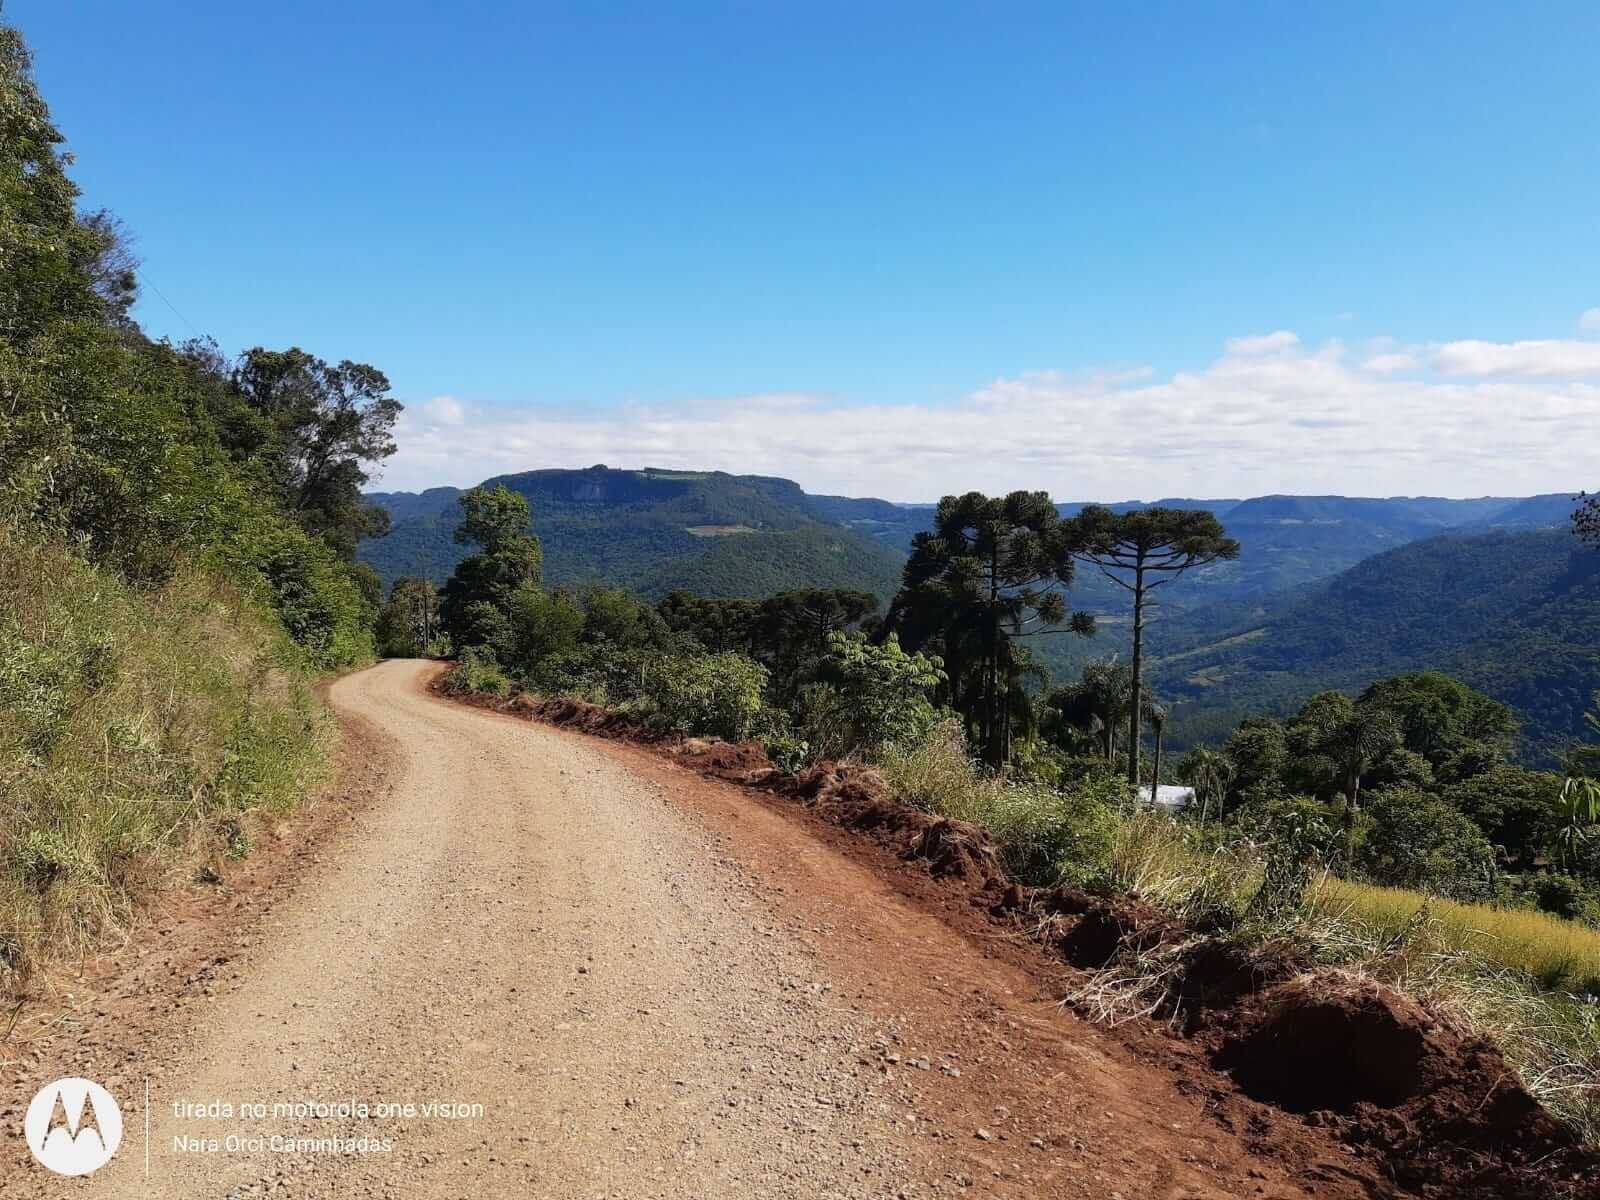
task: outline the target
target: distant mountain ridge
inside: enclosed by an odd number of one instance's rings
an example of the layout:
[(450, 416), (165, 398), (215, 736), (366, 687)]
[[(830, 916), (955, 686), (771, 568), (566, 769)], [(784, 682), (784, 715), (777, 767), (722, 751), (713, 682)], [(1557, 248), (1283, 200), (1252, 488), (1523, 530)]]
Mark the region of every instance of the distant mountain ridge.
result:
[(1153, 682), (1174, 705), (1175, 742), (1181, 744), (1215, 735), (1243, 714), (1288, 711), (1313, 692), (1334, 688), (1355, 690), (1379, 677), (1407, 669), (1436, 668), (1458, 676), (1517, 709), (1525, 724), (1525, 750), (1529, 758), (1549, 762), (1566, 739), (1582, 733), (1582, 716), (1600, 682), (1600, 551), (1584, 548), (1566, 531), (1468, 528), (1413, 542), (1369, 558), (1336, 576), (1276, 594), (1248, 612), (1241, 606), (1192, 613), (1153, 627)]
[[(1278, 709), (1318, 687), (1352, 687), (1415, 664), (1459, 670), (1465, 679), (1491, 684), (1530, 718), (1534, 741), (1547, 748), (1581, 710), (1591, 682), (1589, 613), (1582, 588), (1565, 602), (1547, 592), (1574, 543), (1568, 534), (1537, 534), (1567, 526), (1574, 498), (1557, 495), (1482, 498), (1297, 496), (1129, 501), (1106, 505), (1120, 512), (1159, 505), (1214, 510), (1243, 548), (1238, 561), (1195, 570), (1162, 590), (1150, 631), (1156, 683), (1177, 706), (1172, 731), (1179, 742), (1221, 734), (1238, 715)], [(807, 493), (791, 480), (750, 474), (596, 467), (522, 472), (489, 479), (528, 496), (545, 552), (545, 579), (560, 585), (598, 581), (626, 585), (655, 600), (679, 587), (705, 595), (757, 597), (797, 587), (843, 587), (892, 596), (913, 537), (931, 527), (936, 505)], [(359, 548), (384, 579), (424, 573), (442, 581), (468, 549), (452, 542), (461, 488), (432, 488), (420, 493), (373, 493), (368, 498), (391, 513), (393, 532)], [(1056, 680), (1072, 679), (1085, 660), (1128, 650), (1127, 594), (1091, 568), (1080, 568), (1069, 592), (1071, 604), (1101, 617), (1095, 637), (1040, 639), (1036, 652)], [(1484, 606), (1469, 595), (1455, 605), (1451, 591), (1506, 597), (1502, 634), (1518, 655), (1496, 653)], [(1446, 587), (1443, 562), (1456, 564), (1458, 587)], [(1076, 514), (1083, 502), (1061, 502), (1063, 515)]]
[[(617, 470), (602, 465), (580, 470), (542, 470), (492, 477), (484, 485), (503, 485), (529, 498), (534, 529), (544, 544), (546, 581), (574, 585), (597, 581), (632, 586), (652, 600), (680, 587), (718, 596), (762, 596), (791, 587), (826, 586), (871, 591), (885, 601), (897, 585), (903, 554), (818, 512), (796, 483), (781, 478), (653, 469)], [(359, 553), (387, 583), (399, 575), (427, 575), (442, 581), (470, 549), (453, 543), (461, 489), (437, 488), (421, 493), (371, 493), (368, 499), (389, 511), (394, 526), (388, 536), (363, 542)]]
[[(781, 556), (766, 535), (809, 528), (813, 537), (791, 539), (791, 549), (806, 548), (791, 575), (800, 587), (807, 572), (829, 564), (828, 577), (872, 581), (874, 591), (893, 591), (899, 564), (916, 534), (931, 528), (935, 504), (901, 504), (880, 499), (808, 494), (791, 480), (774, 477), (646, 468), (632, 471), (599, 465), (581, 470), (549, 469), (492, 477), (530, 498), (536, 531), (546, 540), (547, 574), (554, 583), (601, 579), (657, 591), (677, 578), (696, 578), (729, 594), (747, 594), (786, 573), (776, 565)], [(1160, 506), (1212, 509), (1242, 545), (1240, 560), (1186, 575), (1162, 596), (1170, 611), (1185, 611), (1264, 596), (1337, 574), (1374, 554), (1454, 528), (1548, 528), (1565, 523), (1573, 502), (1566, 495), (1469, 499), (1268, 495), (1250, 498), (1175, 498), (1107, 503), (1115, 512)], [(394, 529), (388, 537), (362, 543), (361, 554), (387, 582), (400, 574), (426, 574), (442, 580), (466, 551), (451, 541), (461, 489), (441, 487), (419, 493), (376, 492), (368, 498), (390, 512)], [(1083, 571), (1073, 590), (1075, 605), (1113, 616), (1123, 608), (1120, 592), (1093, 572)], [(744, 579), (732, 550), (708, 544), (708, 535), (750, 539), (739, 544), (763, 565)], [(838, 553), (819, 556), (815, 536), (831, 529)], [(1074, 515), (1086, 502), (1059, 502), (1062, 515)], [(703, 570), (688, 565), (700, 558), (719, 568)]]

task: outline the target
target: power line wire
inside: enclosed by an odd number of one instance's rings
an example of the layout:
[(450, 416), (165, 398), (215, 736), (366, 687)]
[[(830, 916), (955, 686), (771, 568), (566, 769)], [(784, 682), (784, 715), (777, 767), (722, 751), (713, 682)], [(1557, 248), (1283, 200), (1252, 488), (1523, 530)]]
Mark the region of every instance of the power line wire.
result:
[(190, 330), (198, 338), (206, 336), (177, 309), (161, 290), (154, 280), (141, 273), (141, 281), (147, 283), (162, 301)]

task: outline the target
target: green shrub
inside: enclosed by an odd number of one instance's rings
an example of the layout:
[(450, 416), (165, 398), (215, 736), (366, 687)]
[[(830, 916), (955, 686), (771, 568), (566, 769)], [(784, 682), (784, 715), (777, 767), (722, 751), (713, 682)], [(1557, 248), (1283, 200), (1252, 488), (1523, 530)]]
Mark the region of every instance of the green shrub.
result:
[(1368, 812), (1372, 825), (1356, 854), (1355, 867), (1367, 878), (1380, 885), (1414, 889), (1462, 901), (1492, 897), (1495, 859), (1493, 848), (1474, 823), (1443, 800), (1415, 790), (1399, 788), (1373, 794)]
[(1105, 771), (1087, 774), (1064, 791), (1033, 782), (1015, 782), (984, 773), (969, 754), (958, 720), (946, 719), (915, 744), (891, 743), (882, 754), (882, 769), (897, 797), (925, 811), (978, 824), (990, 832), (1009, 874), (1023, 883), (1046, 885), (1061, 882), (1090, 882), (1103, 878), (1109, 867), (1123, 811), (1132, 805), (1126, 782)]
[(739, 742), (754, 736), (763, 707), (767, 673), (764, 667), (741, 654), (726, 652), (708, 655), (668, 656), (660, 659), (649, 669), (644, 689), (666, 726), (696, 736), (712, 736)]
[(810, 746), (806, 741), (790, 733), (771, 733), (763, 736), (762, 740), (763, 748), (769, 760), (778, 770), (791, 774), (799, 771), (810, 760)]
[(831, 635), (827, 651), (815, 671), (824, 681), (801, 690), (799, 726), (820, 756), (838, 758), (858, 751), (873, 755), (886, 746), (914, 742), (926, 736), (939, 717), (928, 696), (945, 678), (939, 658), (903, 651), (893, 633), (881, 644), (873, 644), (860, 634), (837, 632)]
[(501, 669), (490, 650), (482, 646), (469, 646), (461, 655), (457, 665), (444, 677), (444, 688), (458, 694), (486, 694), (504, 697), (511, 693), (511, 681)]
[(994, 806), (986, 822), (994, 835), (1009, 873), (1021, 882), (1038, 885), (1066, 882), (1078, 884), (1098, 882), (1105, 877), (1121, 818), (1119, 807), (1126, 799), (1126, 783), (1108, 774), (1061, 792), (1040, 784), (1008, 783), (996, 790)]

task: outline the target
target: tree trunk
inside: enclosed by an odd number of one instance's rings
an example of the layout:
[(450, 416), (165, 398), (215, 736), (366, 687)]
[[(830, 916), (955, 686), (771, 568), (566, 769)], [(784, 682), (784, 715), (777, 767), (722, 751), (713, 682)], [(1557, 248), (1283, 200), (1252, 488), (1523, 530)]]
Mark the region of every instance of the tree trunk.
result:
[(1128, 778), (1130, 786), (1137, 792), (1139, 777), (1141, 726), (1141, 708), (1144, 604), (1143, 563), (1135, 568), (1134, 601), (1134, 621), (1132, 655), (1132, 681), (1130, 698), (1128, 764)]
[(1155, 724), (1155, 741), (1151, 790), (1152, 809), (1154, 808), (1158, 797), (1158, 790), (1160, 782), (1159, 773), (1161, 763), (1162, 743), (1164, 728), (1164, 721), (1157, 720)]

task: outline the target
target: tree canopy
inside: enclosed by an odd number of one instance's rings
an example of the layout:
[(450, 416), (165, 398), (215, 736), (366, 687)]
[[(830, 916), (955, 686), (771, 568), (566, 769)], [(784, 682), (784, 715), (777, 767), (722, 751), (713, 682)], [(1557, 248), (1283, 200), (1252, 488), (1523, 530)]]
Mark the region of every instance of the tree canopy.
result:
[(1128, 779), (1131, 786), (1138, 786), (1140, 773), (1144, 638), (1147, 609), (1154, 603), (1154, 592), (1193, 568), (1239, 557), (1239, 543), (1227, 536), (1215, 515), (1207, 510), (1154, 507), (1118, 513), (1099, 505), (1086, 506), (1072, 522), (1069, 539), (1073, 556), (1098, 568), (1105, 577), (1130, 594), (1133, 610), (1133, 634), (1130, 699), (1127, 709), (1128, 730)]
[(1046, 493), (1018, 491), (1001, 498), (974, 493), (943, 498), (937, 508), (932, 532), (917, 535), (884, 630), (897, 632), (909, 651), (929, 650), (943, 657), (952, 706), (962, 714), (984, 761), (998, 768), (1009, 756), (1013, 712), (1022, 700), (1022, 681), (1029, 664), (1016, 643), (1021, 639), (1055, 633), (1089, 634), (1094, 625), (1087, 613), (1068, 613), (1064, 593), (1074, 578), (1071, 534)]

